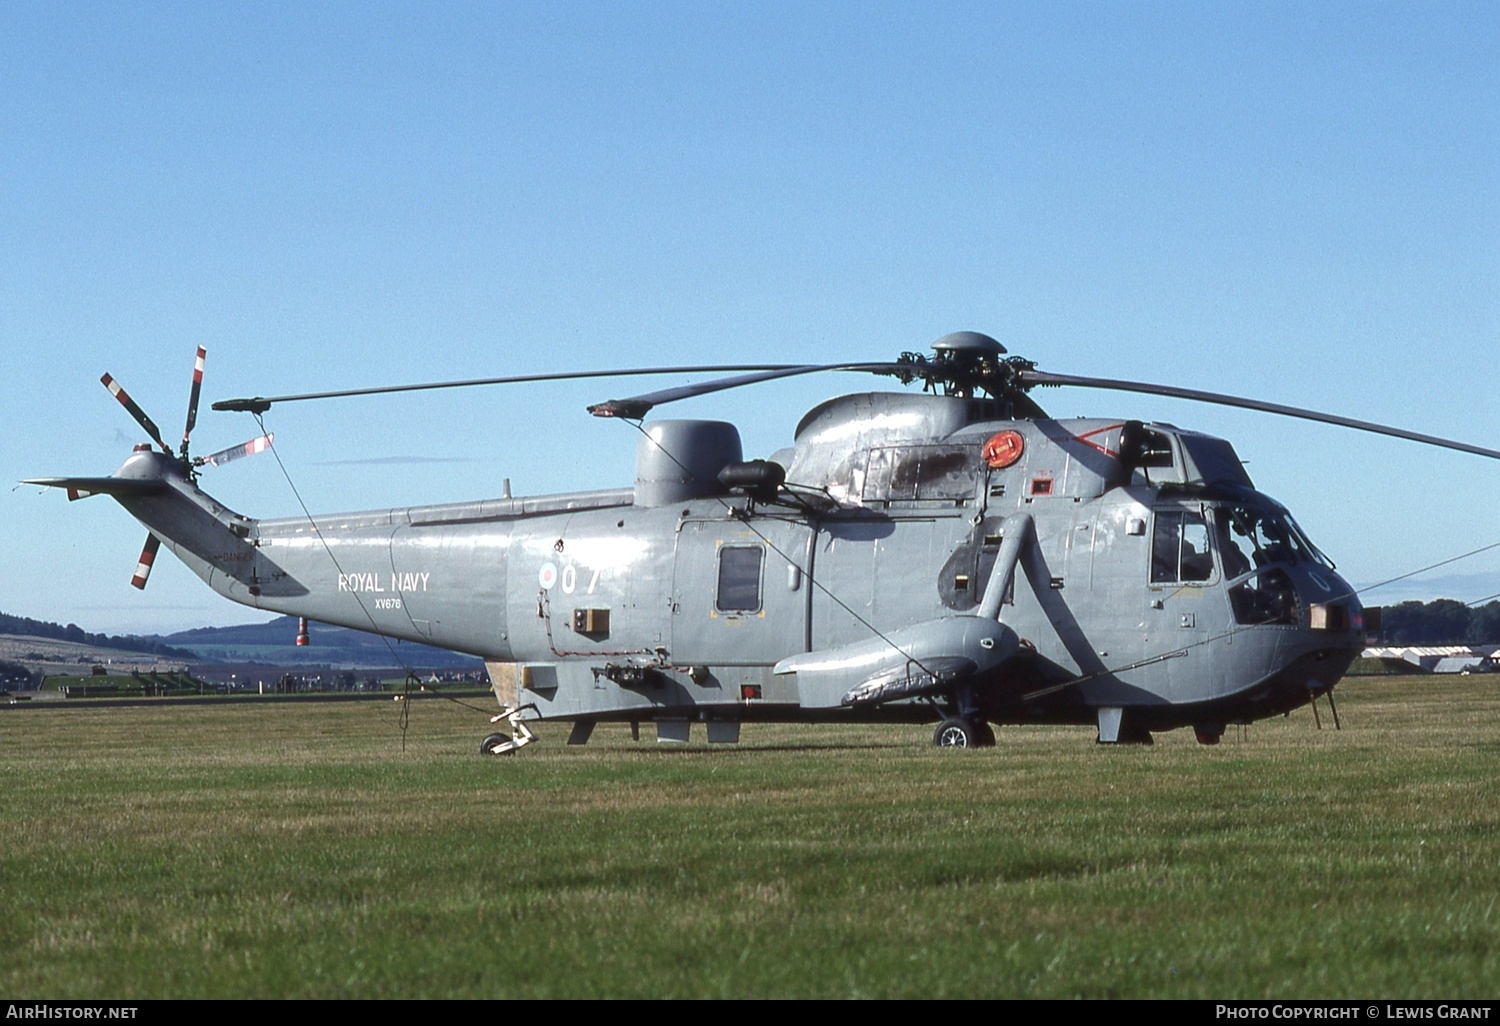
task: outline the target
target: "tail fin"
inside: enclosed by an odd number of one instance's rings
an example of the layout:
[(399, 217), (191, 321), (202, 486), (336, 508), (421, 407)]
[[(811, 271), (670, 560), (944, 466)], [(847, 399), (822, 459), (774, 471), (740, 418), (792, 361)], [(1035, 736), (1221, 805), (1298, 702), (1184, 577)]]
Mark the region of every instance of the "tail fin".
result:
[[(253, 601), (273, 580), (278, 594), (302, 594), (307, 589), (269, 567), (256, 545), (256, 522), (225, 507), (195, 485), (178, 460), (145, 448), (134, 453), (112, 477), (35, 478), (26, 483), (67, 490), (70, 499), (96, 494), (111, 495), (189, 567), (216, 590), (239, 601)], [(137, 579), (144, 583), (144, 575), (138, 566)]]

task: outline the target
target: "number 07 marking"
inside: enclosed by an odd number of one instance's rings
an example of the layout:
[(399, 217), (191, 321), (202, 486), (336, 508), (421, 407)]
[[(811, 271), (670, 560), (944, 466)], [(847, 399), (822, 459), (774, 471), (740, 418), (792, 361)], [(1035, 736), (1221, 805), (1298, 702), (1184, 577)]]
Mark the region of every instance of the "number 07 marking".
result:
[[(539, 583), (543, 589), (549, 590), (557, 583), (565, 594), (573, 594), (579, 585), (579, 567), (570, 563), (563, 566), (560, 571), (553, 563), (548, 562), (543, 565), (539, 573)], [(590, 572), (585, 568), (584, 572), (589, 574), (586, 591), (590, 596), (595, 593), (602, 576), (602, 569), (595, 569)]]

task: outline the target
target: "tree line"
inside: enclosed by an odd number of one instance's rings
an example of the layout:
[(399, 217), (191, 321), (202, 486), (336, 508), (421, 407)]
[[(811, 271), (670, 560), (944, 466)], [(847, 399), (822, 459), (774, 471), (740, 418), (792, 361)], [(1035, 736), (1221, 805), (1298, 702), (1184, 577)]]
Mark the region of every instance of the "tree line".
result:
[(1470, 645), (1500, 644), (1500, 600), (1473, 607), (1452, 599), (1439, 599), (1428, 603), (1409, 601), (1381, 608), (1380, 643), (1393, 646)]

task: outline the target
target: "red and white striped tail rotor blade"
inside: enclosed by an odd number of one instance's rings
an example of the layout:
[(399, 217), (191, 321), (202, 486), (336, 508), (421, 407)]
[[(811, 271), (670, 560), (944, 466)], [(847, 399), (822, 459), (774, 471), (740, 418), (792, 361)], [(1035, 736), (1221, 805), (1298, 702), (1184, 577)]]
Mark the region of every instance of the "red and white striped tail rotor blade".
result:
[(154, 423), (110, 374), (106, 373), (101, 376), (101, 381), (110, 392), (161, 448), (169, 457), (173, 453), (162, 438), (159, 430)]
[(198, 345), (197, 349), (185, 430), (182, 442), (182, 452), (185, 458), (187, 451), (189, 437), (195, 425), (200, 396), (205, 364), (206, 348)]
[(219, 466), (243, 457), (259, 453), (271, 447), (274, 438), (274, 434), (269, 433), (245, 443), (225, 449), (208, 456), (195, 458), (193, 463), (198, 466), (207, 465)]
[(161, 543), (161, 539), (151, 532), (148, 537), (142, 552), (134, 575), (131, 582), (134, 587), (141, 590), (145, 587)]

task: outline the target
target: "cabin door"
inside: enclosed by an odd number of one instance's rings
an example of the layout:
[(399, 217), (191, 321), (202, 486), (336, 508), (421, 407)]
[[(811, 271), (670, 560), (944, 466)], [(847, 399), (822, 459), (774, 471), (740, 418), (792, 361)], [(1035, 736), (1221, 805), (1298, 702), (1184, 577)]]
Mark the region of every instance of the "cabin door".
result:
[(752, 524), (730, 520), (686, 520), (681, 524), (677, 539), (672, 602), (671, 660), (678, 665), (771, 665), (787, 656), (807, 651), (810, 585), (805, 571), (815, 531), (805, 522), (757, 518)]

